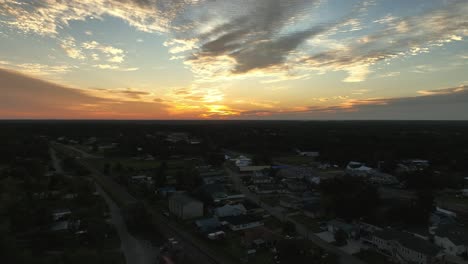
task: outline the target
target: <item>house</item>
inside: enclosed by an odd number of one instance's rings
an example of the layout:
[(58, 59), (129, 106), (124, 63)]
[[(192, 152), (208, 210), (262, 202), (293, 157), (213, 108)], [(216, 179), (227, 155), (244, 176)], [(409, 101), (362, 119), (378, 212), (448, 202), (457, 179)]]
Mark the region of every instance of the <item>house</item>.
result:
[(206, 184), (198, 188), (197, 193), (205, 200), (212, 202), (220, 202), (220, 201), (228, 199), (228, 195), (225, 188), (222, 184)]
[(223, 224), (228, 225), (231, 230), (233, 231), (237, 231), (244, 230), (261, 226), (265, 225), (258, 218), (251, 215), (238, 215), (236, 216), (232, 216), (220, 218), (220, 220)]
[(264, 209), (256, 204), (256, 203), (252, 201), (247, 199), (248, 200), (244, 200), (243, 204), (246, 209), (248, 214), (253, 214), (260, 213), (264, 212)]
[(352, 161), (348, 163), (345, 170), (346, 174), (353, 176), (364, 177), (366, 177), (374, 173), (374, 169), (373, 169), (370, 167), (365, 166), (365, 164), (360, 162), (358, 162)]
[(302, 207), (302, 201), (299, 199), (294, 197), (284, 196), (286, 197), (281, 197), (279, 202), (280, 206), (287, 208), (296, 209), (298, 209)]
[(157, 189), (156, 192), (159, 196), (165, 198), (176, 192), (176, 189), (174, 187), (170, 186), (165, 186), (167, 187), (162, 187)]
[(235, 158), (231, 158), (231, 161), (233, 161), (237, 167), (243, 167), (250, 166), (252, 164), (252, 160), (251, 159), (246, 157), (242, 155), (238, 156), (240, 157)]
[(317, 176), (313, 176), (311, 175), (306, 177), (305, 178), (306, 182), (308, 182), (310, 184), (315, 185), (319, 185), (321, 181), (321, 178)]
[(247, 211), (243, 204), (237, 204), (233, 205), (227, 204), (226, 205), (219, 207), (215, 208), (214, 211), (214, 215), (217, 217), (238, 216), (236, 215), (246, 214)]
[(468, 229), (462, 227), (455, 224), (445, 225), (440, 226), (435, 230), (434, 241), (435, 244), (443, 248), (446, 253), (452, 255), (457, 255), (468, 254)]
[(251, 178), (253, 184), (269, 184), (274, 182), (274, 179), (272, 177), (266, 176), (255, 176)]
[(132, 176), (130, 179), (131, 182), (135, 184), (144, 184), (149, 186), (153, 184), (153, 178), (145, 175), (138, 175), (136, 176)]
[(284, 178), (283, 183), (289, 191), (294, 192), (304, 192), (306, 189), (307, 191), (307, 186), (304, 182), (296, 180), (289, 179), (285, 179)]
[(468, 197), (468, 189), (463, 189), (462, 191), (462, 195), (465, 197)]
[(278, 176), (285, 179), (296, 179), (301, 180), (308, 177), (313, 176), (315, 175), (314, 171), (310, 168), (306, 167), (289, 167), (285, 168), (279, 169)]
[(319, 152), (313, 151), (302, 151), (298, 150), (297, 153), (299, 156), (310, 157), (315, 157), (313, 158), (319, 157)]
[(207, 218), (205, 219), (197, 220), (195, 223), (200, 232), (206, 234), (215, 232), (220, 230), (221, 224), (217, 218)]
[(441, 256), (441, 248), (435, 245), (430, 242), (412, 235), (412, 234), (391, 229), (385, 229), (380, 231), (376, 231), (373, 235), (373, 244), (379, 252), (387, 256), (391, 257), (394, 262), (401, 263), (416, 263), (425, 264), (436, 263), (437, 259)]
[(258, 249), (272, 246), (277, 241), (283, 239), (278, 234), (264, 226), (259, 226), (261, 227), (252, 228), (244, 231), (241, 238), (241, 242), (245, 247), (250, 248)]
[(323, 211), (320, 202), (311, 202), (304, 204), (304, 205), (302, 209), (303, 214), (313, 219), (318, 218), (323, 216)]
[(454, 212), (444, 209), (440, 208), (441, 207), (436, 207), (436, 212), (443, 215), (454, 218), (458, 217), (456, 216), (458, 215)]
[(359, 228), (356, 226), (337, 219), (336, 219), (329, 221), (327, 224), (327, 228), (330, 233), (335, 234), (338, 230), (342, 230), (343, 231), (347, 234), (349, 238), (357, 238), (357, 237), (359, 233)]
[(71, 214), (71, 210), (67, 209), (57, 209), (52, 211), (52, 217), (53, 221), (66, 220)]
[(283, 189), (281, 186), (274, 184), (262, 184), (254, 187), (254, 191), (258, 194), (270, 194), (279, 193), (283, 191)]
[(429, 168), (429, 161), (420, 159), (410, 159), (408, 160), (404, 160), (398, 164), (397, 165), (397, 172), (401, 173), (410, 172), (420, 171), (426, 169), (428, 166)]
[(203, 203), (183, 193), (176, 193), (170, 196), (168, 204), (169, 204), (169, 209), (171, 213), (182, 219), (188, 219), (195, 218), (203, 216)]
[(261, 171), (266, 169), (270, 169), (272, 167), (270, 166), (265, 165), (263, 166), (243, 166), (238, 168), (238, 169), (240, 173), (245, 175), (249, 175), (253, 173)]
[(370, 176), (368, 179), (368, 181), (374, 184), (383, 185), (389, 185), (396, 184), (399, 182), (397, 178), (394, 176), (389, 174), (376, 171), (374, 171)]

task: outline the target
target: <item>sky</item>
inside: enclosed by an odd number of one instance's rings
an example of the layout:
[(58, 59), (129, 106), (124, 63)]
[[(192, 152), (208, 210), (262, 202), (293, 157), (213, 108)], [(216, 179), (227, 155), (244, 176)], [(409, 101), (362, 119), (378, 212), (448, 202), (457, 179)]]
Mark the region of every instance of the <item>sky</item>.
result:
[(0, 0), (0, 119), (230, 119), (351, 120), (381, 119), (398, 120), (468, 120), (468, 0), (170, 0)]

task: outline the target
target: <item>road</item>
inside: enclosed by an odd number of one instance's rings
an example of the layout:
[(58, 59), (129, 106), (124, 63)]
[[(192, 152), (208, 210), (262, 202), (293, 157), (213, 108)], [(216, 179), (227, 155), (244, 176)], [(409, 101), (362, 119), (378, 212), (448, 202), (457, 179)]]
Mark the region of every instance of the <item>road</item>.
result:
[[(121, 249), (125, 256), (126, 262), (128, 264), (154, 264), (158, 256), (158, 249), (152, 246), (150, 242), (137, 239), (129, 233), (125, 224), (120, 208), (116, 204), (100, 186), (96, 184), (97, 191), (103, 198), (109, 207), (111, 216), (111, 222), (116, 229), (121, 241)], [(63, 173), (63, 169), (58, 158), (55, 149), (51, 147), (50, 152), (52, 163), (57, 173)]]
[(264, 209), (271, 215), (275, 217), (281, 221), (289, 221), (295, 224), (297, 232), (302, 236), (307, 238), (315, 244), (325, 250), (332, 253), (336, 254), (340, 259), (340, 263), (345, 264), (367, 264), (359, 259), (326, 242), (313, 233), (309, 231), (307, 227), (298, 222), (284, 214), (280, 209), (270, 206), (262, 202), (257, 195), (251, 192), (242, 182), (239, 174), (226, 167), (226, 171), (227, 171), (234, 184), (245, 196), (258, 204)]
[[(233, 263), (231, 259), (226, 258), (222, 253), (214, 251), (200, 243), (199, 239), (195, 237), (190, 233), (183, 231), (175, 224), (165, 217), (162, 213), (143, 201), (140, 201), (148, 208), (153, 217), (154, 222), (157, 226), (161, 234), (166, 238), (173, 237), (182, 244), (183, 252), (192, 263), (214, 264), (217, 263), (229, 264)], [(132, 196), (127, 190), (107, 176), (103, 174), (84, 159), (77, 160), (90, 171), (92, 175), (101, 186), (105, 186), (105, 191), (107, 192), (112, 191), (111, 196), (113, 200), (118, 199), (120, 204), (124, 205), (138, 202), (139, 200)], [(129, 242), (129, 248), (132, 248), (132, 241)], [(68, 148), (68, 145), (60, 145), (61, 147)], [(130, 257), (135, 253), (129, 253)], [(140, 250), (140, 252), (145, 252), (144, 250)]]
[(52, 164), (55, 169), (57, 173), (63, 174), (64, 172), (62, 167), (60, 163), (60, 161), (57, 157), (55, 149), (54, 150), (51, 146), (49, 149), (50, 157), (51, 155)]
[(123, 217), (120, 209), (110, 197), (103, 191), (101, 187), (96, 184), (98, 192), (104, 199), (108, 205), (110, 210), (111, 218), (111, 222), (115, 227), (120, 238), (121, 242), (121, 249), (124, 253), (127, 264), (154, 264), (158, 257), (159, 249), (152, 246), (150, 242), (138, 239), (131, 235), (128, 231)]

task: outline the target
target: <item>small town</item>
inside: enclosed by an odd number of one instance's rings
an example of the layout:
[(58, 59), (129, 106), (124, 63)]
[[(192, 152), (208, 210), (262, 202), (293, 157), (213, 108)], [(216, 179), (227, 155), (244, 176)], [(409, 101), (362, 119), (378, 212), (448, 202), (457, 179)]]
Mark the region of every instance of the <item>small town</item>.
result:
[[(3, 186), (5, 195), (17, 190), (28, 190), (23, 199), (31, 199), (32, 219), (19, 219), (11, 223), (22, 233), (23, 241), (29, 241), (28, 236), (40, 234), (46, 240), (43, 259), (48, 263), (74, 263), (72, 259), (82, 255), (108, 263), (353, 263), (359, 264), (400, 263), (454, 263), (468, 263), (468, 178), (460, 174), (438, 178), (441, 173), (431, 160), (419, 158), (395, 160), (391, 166), (386, 159), (370, 165), (357, 159), (341, 162), (324, 159), (321, 150), (295, 147), (278, 155), (274, 154), (241, 152), (237, 149), (215, 148), (207, 146), (209, 138), (179, 130), (148, 133), (140, 137), (104, 137), (42, 136), (35, 139), (33, 144), (21, 146), (23, 152), (36, 153), (36, 158), (17, 159), (10, 167), (2, 166)], [(22, 206), (14, 210), (30, 210)], [(16, 204), (12, 199), (9, 206)]]

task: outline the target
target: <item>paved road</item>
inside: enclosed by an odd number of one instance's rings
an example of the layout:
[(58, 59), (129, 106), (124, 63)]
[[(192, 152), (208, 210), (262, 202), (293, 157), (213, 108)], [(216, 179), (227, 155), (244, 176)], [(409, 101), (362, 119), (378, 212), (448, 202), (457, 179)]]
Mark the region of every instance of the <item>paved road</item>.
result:
[(264, 209), (269, 212), (269, 214), (277, 218), (278, 220), (283, 221), (287, 220), (295, 224), (297, 232), (302, 236), (307, 238), (315, 244), (325, 250), (334, 253), (340, 257), (340, 263), (345, 264), (367, 264), (359, 259), (355, 257), (328, 243), (320, 238), (312, 232), (305, 226), (284, 214), (281, 209), (274, 207), (268, 205), (260, 201), (259, 197), (255, 194), (250, 191), (241, 181), (239, 174), (226, 167), (226, 169), (234, 184), (246, 197), (252, 200), (258, 204)]
[(49, 148), (49, 152), (51, 157), (53, 167), (54, 167), (57, 173), (63, 174), (64, 172), (62, 167), (60, 163), (60, 161), (57, 157), (55, 149), (51, 148)]
[[(213, 264), (218, 263), (229, 264), (233, 263), (231, 260), (224, 257), (223, 253), (215, 252), (199, 243), (199, 239), (195, 238), (192, 234), (182, 230), (168, 219), (159, 211), (155, 209), (146, 203), (144, 203), (152, 215), (155, 223), (158, 225), (158, 229), (165, 238), (173, 237), (182, 244), (183, 252), (187, 256), (191, 263), (208, 264), (212, 263)], [(120, 199), (119, 203), (124, 205), (138, 202), (138, 200), (134, 197), (122, 186), (118, 184), (107, 176), (102, 174), (99, 170), (96, 169), (84, 159), (79, 159), (78, 161), (89, 170), (98, 183), (106, 186), (106, 191), (112, 191), (112, 199)], [(132, 248), (132, 242), (129, 242), (129, 248)], [(61, 145), (61, 147), (68, 148), (69, 146), (65, 145)], [(130, 253), (131, 256), (134, 253)]]
[(158, 249), (152, 246), (150, 242), (137, 239), (128, 232), (127, 228), (120, 209), (110, 197), (103, 191), (101, 187), (96, 184), (98, 192), (99, 192), (109, 206), (111, 215), (111, 222), (115, 227), (119, 235), (121, 242), (121, 249), (124, 253), (127, 264), (154, 264), (158, 257)]

